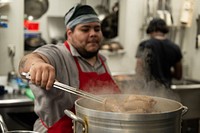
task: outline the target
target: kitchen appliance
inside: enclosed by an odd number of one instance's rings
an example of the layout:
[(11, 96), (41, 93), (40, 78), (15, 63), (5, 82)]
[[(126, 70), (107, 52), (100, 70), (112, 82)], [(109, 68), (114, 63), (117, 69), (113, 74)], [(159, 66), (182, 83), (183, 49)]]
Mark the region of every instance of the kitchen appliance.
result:
[[(77, 133), (120, 133), (124, 132), (139, 133), (180, 133), (181, 131), (181, 125), (182, 117), (187, 111), (187, 107), (184, 106), (180, 103), (176, 101), (158, 97), (151, 97), (155, 99), (157, 102), (155, 107), (161, 111), (156, 113), (143, 114), (129, 113), (109, 112), (103, 111), (97, 108), (103, 106), (98, 103), (87, 99), (82, 98), (77, 100), (76, 99), (75, 105), (76, 115), (71, 112), (72, 111), (66, 110), (64, 111), (66, 115), (73, 119), (74, 121), (74, 132)], [(111, 98), (120, 98), (121, 100), (128, 96), (128, 94), (118, 94), (114, 95), (109, 95), (105, 96)]]
[(0, 128), (2, 132), (3, 133), (39, 133), (37, 132), (24, 130), (18, 130), (8, 131), (6, 128), (4, 123), (2, 122), (4, 121), (0, 121)]
[[(0, 121), (4, 120), (3, 121), (5, 124), (8, 130), (8, 131), (19, 130), (28, 130), (32, 131), (33, 129), (33, 125), (35, 121), (38, 117), (34, 112), (34, 102), (26, 96), (23, 94), (16, 93), (14, 94), (7, 93), (5, 94), (0, 96), (0, 117)], [(1, 133), (1, 129), (0, 128), (0, 133)]]
[(183, 120), (182, 124), (183, 128), (182, 129), (182, 133), (200, 133), (200, 96), (200, 81), (192, 79), (184, 79), (180, 80), (173, 80), (173, 84), (171, 87), (172, 91), (178, 94), (179, 94), (181, 103), (188, 107), (189, 109), (189, 110), (186, 115), (183, 116)]

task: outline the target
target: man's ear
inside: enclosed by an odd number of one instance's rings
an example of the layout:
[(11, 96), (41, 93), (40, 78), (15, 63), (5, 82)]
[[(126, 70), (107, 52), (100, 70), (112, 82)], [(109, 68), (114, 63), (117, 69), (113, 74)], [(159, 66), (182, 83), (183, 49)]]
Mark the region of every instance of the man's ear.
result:
[(70, 37), (72, 33), (71, 29), (66, 29), (66, 34), (67, 38), (71, 38)]

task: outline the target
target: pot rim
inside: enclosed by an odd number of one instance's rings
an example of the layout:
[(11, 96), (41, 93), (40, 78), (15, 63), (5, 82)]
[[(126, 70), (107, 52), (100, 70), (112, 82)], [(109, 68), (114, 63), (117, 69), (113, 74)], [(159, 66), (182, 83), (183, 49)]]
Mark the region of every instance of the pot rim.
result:
[[(81, 114), (93, 117), (103, 118), (107, 119), (111, 119), (116, 120), (114, 119), (121, 120), (129, 120), (130, 122), (130, 119), (141, 119), (143, 121), (144, 119), (149, 120), (165, 119), (166, 119), (166, 114), (167, 116), (168, 114), (168, 118), (176, 117), (178, 113), (179, 114), (181, 115), (181, 113), (184, 108), (184, 106), (180, 103), (174, 100), (169, 99), (160, 97), (151, 96), (152, 98), (165, 100), (169, 102), (171, 102), (178, 105), (179, 107), (170, 111), (159, 112), (149, 113), (129, 113), (113, 112), (109, 112), (98, 110), (92, 109), (85, 107), (82, 106), (78, 103), (85, 99), (86, 98), (80, 98), (75, 101), (75, 107), (76, 113), (83, 113)], [(115, 94), (118, 95), (127, 95), (125, 94)], [(163, 117), (164, 115), (165, 117)], [(108, 117), (109, 115), (109, 118)]]

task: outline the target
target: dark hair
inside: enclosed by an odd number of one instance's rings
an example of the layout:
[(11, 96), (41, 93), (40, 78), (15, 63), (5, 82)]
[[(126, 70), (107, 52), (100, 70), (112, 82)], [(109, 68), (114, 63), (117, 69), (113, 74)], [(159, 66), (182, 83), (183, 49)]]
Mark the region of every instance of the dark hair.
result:
[(169, 32), (169, 30), (168, 26), (167, 26), (165, 21), (163, 19), (157, 18), (153, 18), (155, 19), (151, 20), (146, 31), (147, 34), (154, 32), (158, 32), (157, 31), (161, 32), (165, 34)]
[[(76, 25), (71, 28), (69, 29), (73, 32), (74, 32)], [(65, 38), (67, 41), (68, 37), (67, 36), (67, 32), (65, 32)]]

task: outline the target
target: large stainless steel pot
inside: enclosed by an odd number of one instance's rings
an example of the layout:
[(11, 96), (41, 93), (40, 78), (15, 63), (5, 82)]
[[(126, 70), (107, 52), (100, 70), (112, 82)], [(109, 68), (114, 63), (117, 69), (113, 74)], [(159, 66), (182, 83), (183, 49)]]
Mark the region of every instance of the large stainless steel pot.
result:
[[(93, 101), (86, 99), (83, 98), (76, 100), (75, 105), (76, 115), (74, 115), (71, 111), (67, 110), (65, 110), (65, 114), (67, 115), (74, 120), (74, 132), (77, 133), (180, 133), (181, 131), (181, 125), (182, 115), (186, 113), (188, 108), (184, 106), (180, 103), (176, 101), (158, 97), (151, 97), (154, 98), (157, 102), (155, 108), (160, 111), (159, 113), (141, 114), (109, 112), (105, 112), (99, 108), (103, 106), (102, 105)], [(120, 95), (110, 95), (107, 97), (116, 97), (122, 99), (123, 99), (129, 95), (123, 94)]]

